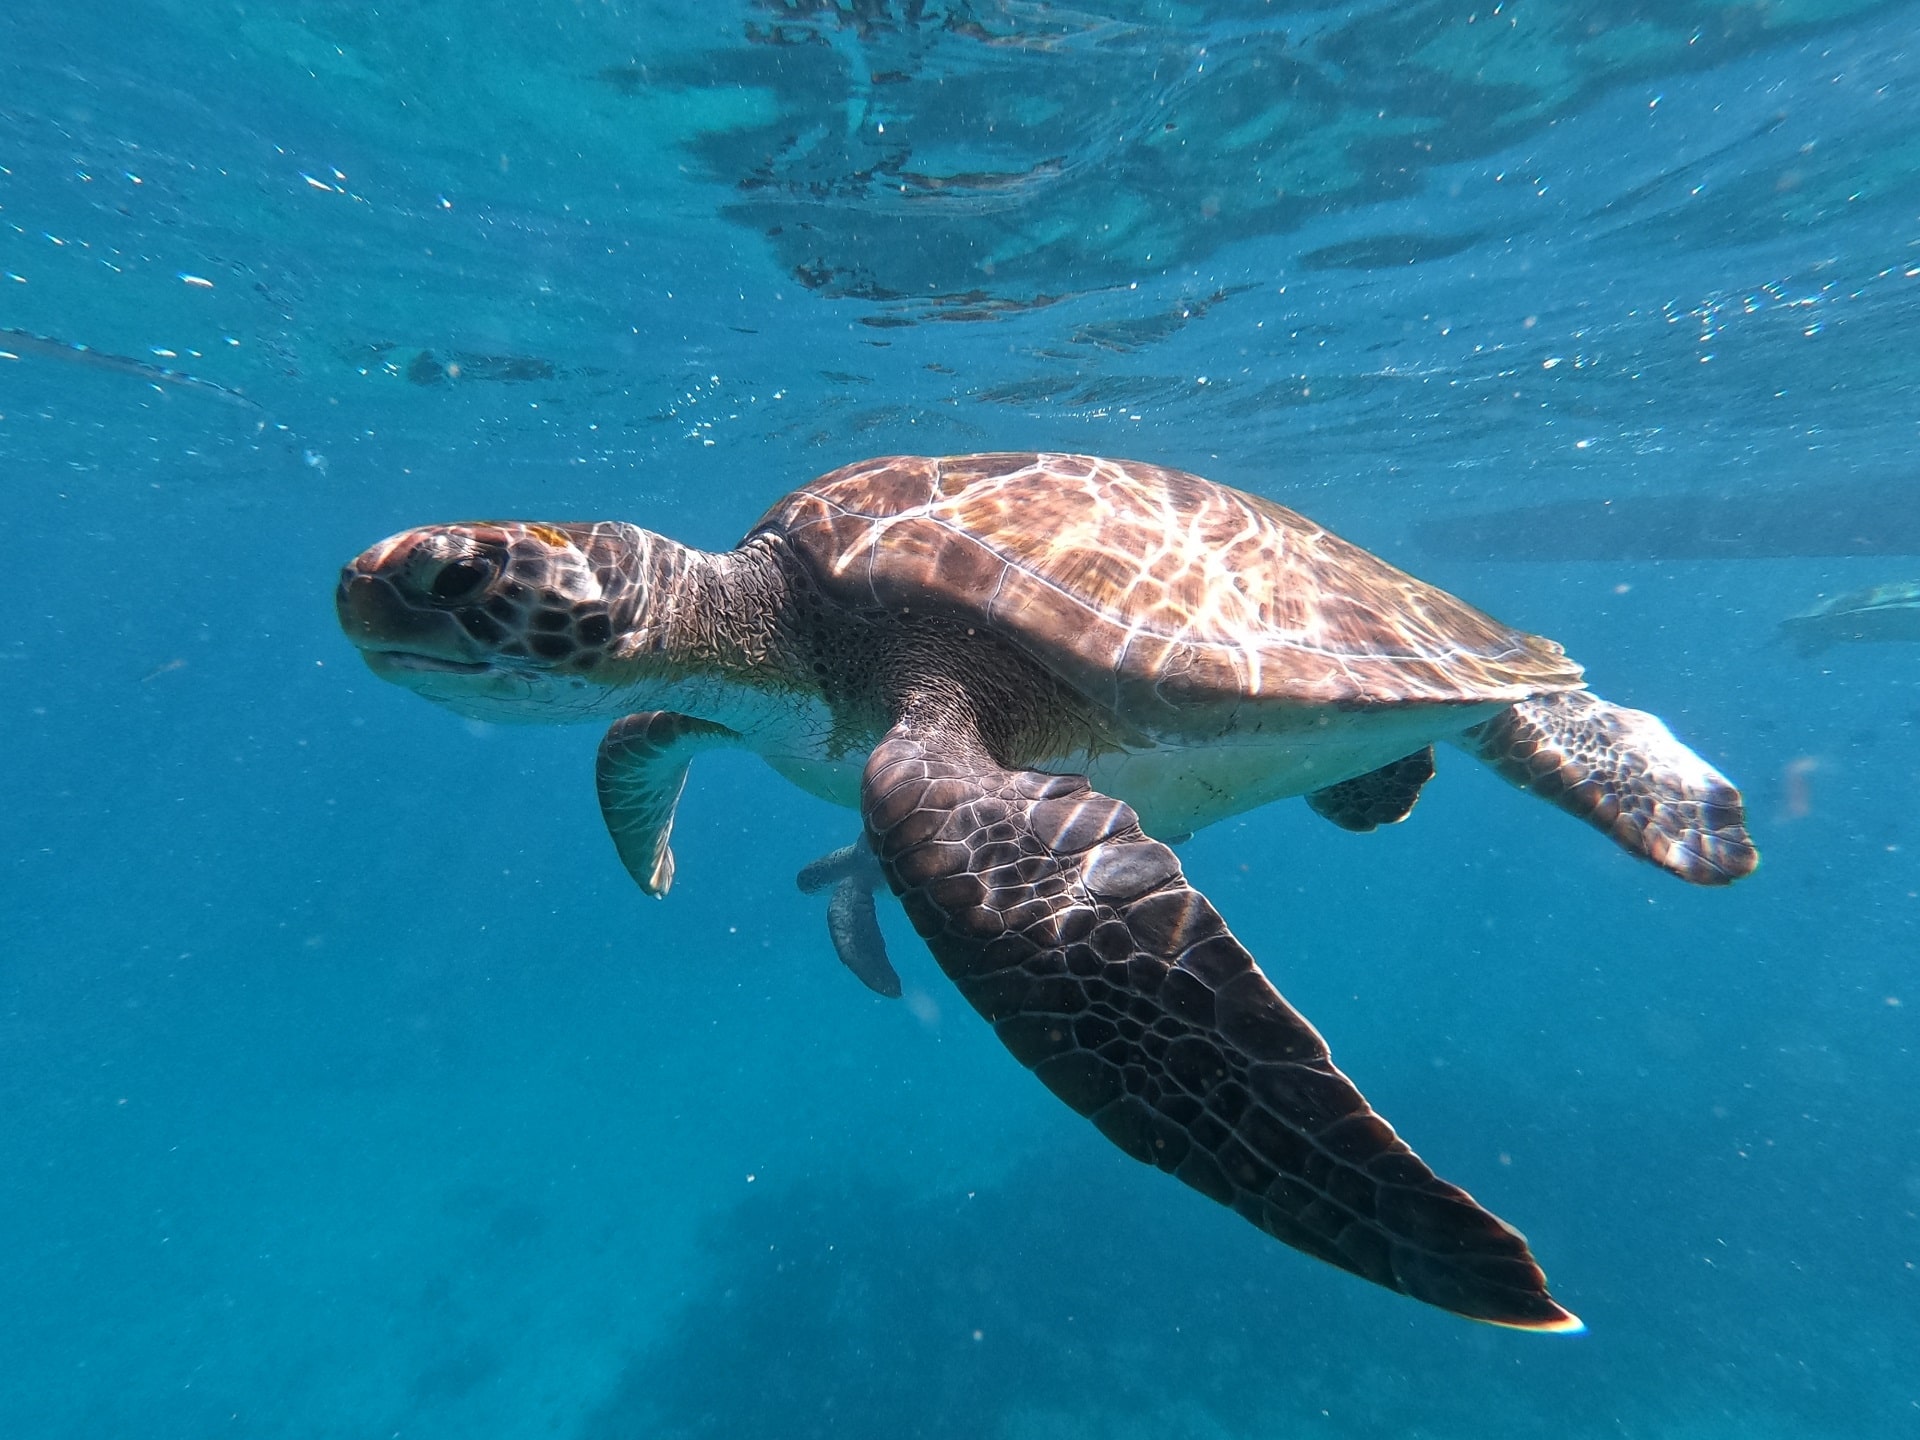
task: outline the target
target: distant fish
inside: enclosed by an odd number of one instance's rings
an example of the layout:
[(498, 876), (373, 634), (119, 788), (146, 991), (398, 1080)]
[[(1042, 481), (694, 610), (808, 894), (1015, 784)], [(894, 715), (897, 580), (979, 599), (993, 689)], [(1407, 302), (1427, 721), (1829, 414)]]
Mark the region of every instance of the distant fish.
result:
[(18, 359), (27, 355), (75, 364), (203, 394), (221, 401), (259, 412), (263, 408), (234, 389), (180, 371), (22, 330), (0, 327), (0, 358)]
[(1414, 538), (1426, 554), (1451, 559), (1516, 561), (1569, 560), (1626, 561), (1693, 559), (1725, 560), (1803, 556), (1920, 555), (1920, 509), (1910, 474), (1734, 495), (1680, 494), (1565, 500), (1487, 512), (1433, 517), (1413, 523)]
[(1817, 757), (1802, 755), (1788, 762), (1783, 771), (1781, 788), (1784, 805), (1783, 820), (1804, 820), (1813, 813), (1814, 805), (1812, 776), (1821, 768)]
[(1782, 632), (1801, 656), (1812, 656), (1837, 643), (1867, 641), (1920, 641), (1920, 580), (1893, 582), (1843, 593), (1781, 623)]

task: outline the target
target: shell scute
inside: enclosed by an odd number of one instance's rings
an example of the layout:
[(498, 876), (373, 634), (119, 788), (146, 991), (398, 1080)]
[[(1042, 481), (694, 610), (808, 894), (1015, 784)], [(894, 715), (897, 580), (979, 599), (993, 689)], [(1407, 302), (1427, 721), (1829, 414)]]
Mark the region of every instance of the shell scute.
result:
[(834, 471), (787, 497), (755, 529), (778, 534), (842, 604), (928, 608), (989, 625), (1091, 698), (1125, 711), (1253, 699), (1331, 706), (1506, 702), (1581, 686), (1580, 671), (1553, 642), (1513, 629), (1273, 502), (1161, 466), (1073, 455), (998, 453), (952, 457), (883, 457)]

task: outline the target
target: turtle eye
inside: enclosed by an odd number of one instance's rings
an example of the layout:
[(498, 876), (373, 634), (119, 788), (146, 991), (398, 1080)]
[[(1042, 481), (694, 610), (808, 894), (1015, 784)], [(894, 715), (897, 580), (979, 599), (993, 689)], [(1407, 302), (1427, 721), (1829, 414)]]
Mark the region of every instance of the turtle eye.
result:
[(478, 598), (499, 572), (497, 564), (485, 556), (471, 555), (450, 560), (440, 568), (428, 587), (428, 593), (433, 600), (446, 606), (458, 606)]

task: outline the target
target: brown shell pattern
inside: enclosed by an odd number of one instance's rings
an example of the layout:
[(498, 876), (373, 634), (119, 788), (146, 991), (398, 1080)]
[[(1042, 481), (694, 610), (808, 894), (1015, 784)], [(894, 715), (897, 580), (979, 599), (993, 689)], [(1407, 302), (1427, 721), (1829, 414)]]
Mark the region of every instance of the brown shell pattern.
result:
[(1349, 708), (1416, 703), (1508, 702), (1581, 687), (1581, 670), (1551, 641), (1517, 631), (1272, 502), (1170, 468), (1077, 455), (1000, 453), (949, 457), (884, 457), (841, 468), (786, 496), (755, 528), (781, 534), (838, 604), (899, 610), (931, 609), (994, 627), (1091, 698), (1123, 710), (1249, 699)]

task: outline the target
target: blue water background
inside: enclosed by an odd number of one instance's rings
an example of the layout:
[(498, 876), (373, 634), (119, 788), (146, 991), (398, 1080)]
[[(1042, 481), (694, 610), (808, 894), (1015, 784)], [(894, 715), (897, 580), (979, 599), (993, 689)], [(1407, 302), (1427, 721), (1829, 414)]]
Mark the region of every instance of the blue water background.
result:
[[(1777, 620), (1844, 588), (1920, 575), (1920, 556), (1833, 553), (1792, 520), (1716, 542), (1726, 516), (1787, 500), (1873, 539), (1912, 522), (1920, 321), (1920, 5), (1855, 3), (958, 4), (15, 3), (0, 10), (0, 326), (92, 350), (0, 350), (0, 483), (7, 538), (0, 706), (0, 1434), (15, 1437), (1474, 1437), (1858, 1437), (1920, 1434), (1920, 1115), (1915, 1072), (1919, 656), (1911, 646), (1842, 646), (1810, 660), (1775, 642)], [(1375, 1104), (1434, 1166), (1522, 1228), (1589, 1335), (1553, 1340), (1476, 1327), (1311, 1262), (1117, 1151), (1036, 1085), (954, 995), (894, 911), (886, 916), (907, 999), (877, 1000), (838, 966), (793, 872), (856, 828), (743, 756), (703, 757), (682, 804), (673, 895), (651, 902), (620, 871), (594, 810), (591, 731), (470, 725), (366, 675), (332, 619), (337, 565), (399, 527), (466, 516), (620, 517), (723, 548), (792, 484), (865, 454), (995, 448), (1083, 449), (1179, 465), (1290, 503), (1508, 620), (1562, 640), (1607, 696), (1656, 711), (1745, 786), (1766, 864), (1732, 892), (1690, 891), (1453, 753), (1406, 826), (1350, 837), (1289, 802), (1198, 835), (1183, 860)], [(1495, 520), (1476, 549), (1435, 525), (1524, 506), (1665, 501), (1723, 518), (1661, 521), (1634, 553), (1590, 559), (1592, 519)], [(199, 386), (98, 364), (104, 354), (180, 372)]]

